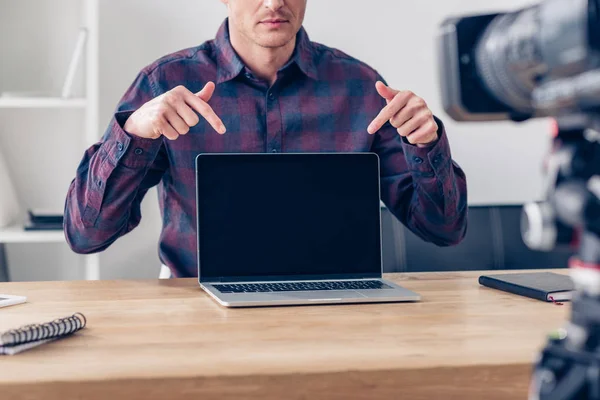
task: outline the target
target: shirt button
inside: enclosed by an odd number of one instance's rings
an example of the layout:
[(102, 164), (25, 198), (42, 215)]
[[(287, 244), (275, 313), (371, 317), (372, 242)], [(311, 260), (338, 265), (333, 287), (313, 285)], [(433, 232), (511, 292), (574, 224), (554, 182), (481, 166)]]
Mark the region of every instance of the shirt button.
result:
[(273, 148), (272, 151), (272, 153), (277, 153), (277, 149)]
[(423, 159), (419, 157), (416, 157), (416, 155), (413, 159), (414, 162), (418, 164), (421, 164), (423, 161)]
[(136, 155), (140, 155), (143, 154), (143, 150), (140, 148), (136, 148), (134, 152), (135, 152)]
[(117, 146), (118, 151), (122, 151), (123, 149), (123, 145), (120, 141), (119, 143), (118, 141)]
[(275, 96), (272, 92), (268, 94), (270, 95), (268, 96), (270, 100), (275, 100)]
[(246, 78), (251, 79), (252, 79), (252, 75), (249, 73), (245, 73)]

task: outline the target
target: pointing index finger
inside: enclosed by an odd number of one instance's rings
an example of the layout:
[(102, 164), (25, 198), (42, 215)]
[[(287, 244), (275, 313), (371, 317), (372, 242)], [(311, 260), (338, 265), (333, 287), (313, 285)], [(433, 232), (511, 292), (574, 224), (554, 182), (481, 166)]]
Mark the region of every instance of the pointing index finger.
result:
[(227, 131), (221, 119), (217, 115), (209, 104), (205, 102), (197, 96), (190, 92), (186, 94), (185, 101), (207, 121), (219, 134), (223, 134)]
[(383, 108), (377, 116), (370, 124), (367, 130), (369, 134), (373, 134), (377, 132), (380, 128), (403, 108), (407, 103), (409, 99), (405, 92), (399, 92), (389, 103), (386, 107)]

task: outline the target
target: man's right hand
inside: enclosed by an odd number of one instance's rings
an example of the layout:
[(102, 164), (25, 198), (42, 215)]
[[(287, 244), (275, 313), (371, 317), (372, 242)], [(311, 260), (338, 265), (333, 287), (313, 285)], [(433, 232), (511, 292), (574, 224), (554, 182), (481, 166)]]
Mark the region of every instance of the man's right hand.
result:
[(202, 90), (195, 94), (183, 86), (179, 86), (161, 95), (146, 103), (132, 114), (125, 123), (124, 130), (129, 133), (144, 138), (156, 139), (162, 135), (171, 140), (175, 140), (181, 135), (187, 134), (192, 127), (198, 124), (200, 120), (198, 114), (204, 118), (218, 133), (224, 134), (226, 129), (223, 123), (208, 103), (214, 92), (216, 85), (212, 82), (208, 82)]

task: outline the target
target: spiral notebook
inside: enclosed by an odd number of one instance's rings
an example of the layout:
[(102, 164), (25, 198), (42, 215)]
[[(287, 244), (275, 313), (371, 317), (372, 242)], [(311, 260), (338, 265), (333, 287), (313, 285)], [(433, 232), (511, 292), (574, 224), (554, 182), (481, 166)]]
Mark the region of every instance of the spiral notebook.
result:
[(86, 319), (84, 315), (80, 313), (76, 313), (71, 316), (54, 320), (46, 323), (26, 325), (19, 328), (0, 333), (0, 355), (13, 355), (55, 340), (69, 336), (85, 327), (86, 323)]

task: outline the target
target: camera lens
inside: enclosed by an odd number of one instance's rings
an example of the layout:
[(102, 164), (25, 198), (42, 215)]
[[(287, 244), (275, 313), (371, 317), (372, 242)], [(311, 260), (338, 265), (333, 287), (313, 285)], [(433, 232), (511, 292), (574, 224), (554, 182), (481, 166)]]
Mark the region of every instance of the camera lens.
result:
[[(476, 42), (474, 53), (477, 75), (490, 96), (496, 99), (511, 110), (510, 117), (514, 120), (519, 120), (546, 115), (555, 115), (555, 107), (561, 106), (568, 100), (573, 102), (578, 100), (577, 96), (584, 96), (574, 89), (554, 86), (534, 96), (540, 86), (550, 83), (559, 84), (560, 79), (572, 77), (598, 68), (599, 58), (596, 53), (600, 48), (600, 0), (547, 0), (539, 4), (511, 13), (497, 15), (489, 24)], [(556, 98), (566, 94), (576, 98), (564, 100)], [(593, 87), (584, 89), (595, 94)]]
[(475, 53), (479, 75), (492, 96), (496, 97), (507, 106), (523, 113), (533, 113), (533, 108), (531, 95), (539, 78), (546, 70), (544, 65), (539, 42), (540, 23), (539, 6), (535, 6), (516, 13), (505, 14), (497, 17), (492, 21), (479, 41)]

